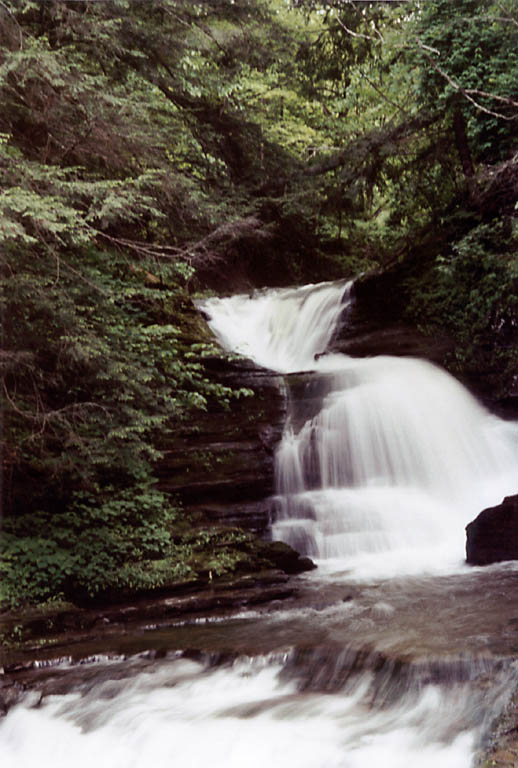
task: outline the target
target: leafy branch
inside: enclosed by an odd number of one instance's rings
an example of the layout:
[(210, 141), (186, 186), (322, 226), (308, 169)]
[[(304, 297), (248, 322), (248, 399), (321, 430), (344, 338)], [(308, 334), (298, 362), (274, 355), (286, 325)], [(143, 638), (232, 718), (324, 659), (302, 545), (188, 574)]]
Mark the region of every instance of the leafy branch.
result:
[(424, 44), (417, 36), (415, 39), (424, 56), (434, 69), (454, 90), (458, 92), (479, 111), (494, 117), (508, 121), (513, 121), (518, 119), (518, 114), (509, 116), (489, 109), (473, 98), (473, 96), (478, 96), (494, 100), (513, 107), (518, 108), (518, 102), (508, 97), (504, 97), (497, 94), (487, 92), (479, 89), (469, 88), (465, 88), (453, 79), (432, 57), (428, 51), (438, 52)]

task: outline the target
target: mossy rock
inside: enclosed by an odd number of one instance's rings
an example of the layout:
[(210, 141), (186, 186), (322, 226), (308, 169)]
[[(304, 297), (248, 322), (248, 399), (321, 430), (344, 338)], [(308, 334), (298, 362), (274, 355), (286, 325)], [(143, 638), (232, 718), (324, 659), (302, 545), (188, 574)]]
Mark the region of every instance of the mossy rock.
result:
[(317, 567), (310, 558), (303, 556), (286, 543), (278, 541), (257, 541), (253, 548), (258, 558), (270, 564), (274, 567), (283, 571), (288, 574), (296, 574), (315, 569)]

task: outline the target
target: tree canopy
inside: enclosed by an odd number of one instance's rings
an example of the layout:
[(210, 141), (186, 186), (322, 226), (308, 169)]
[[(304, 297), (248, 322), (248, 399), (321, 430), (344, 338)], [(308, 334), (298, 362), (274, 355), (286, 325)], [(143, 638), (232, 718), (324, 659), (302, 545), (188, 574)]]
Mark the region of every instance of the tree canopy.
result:
[(3, 319), (2, 384), (4, 397), (2, 578), (3, 600), (40, 599), (66, 591), (95, 595), (107, 588), (154, 587), (187, 570), (185, 555), (173, 533), (181, 512), (155, 488), (153, 470), (163, 433), (196, 416), (197, 409), (228, 407), (236, 393), (213, 380), (203, 356), (215, 352), (193, 323), (190, 292), (204, 288), (235, 289), (352, 274), (397, 263), (410, 264), (400, 288), (408, 295), (404, 315), (429, 330), (445, 327), (458, 341), (451, 367), (459, 371), (476, 364), (503, 371), (495, 386), (508, 393), (516, 364), (518, 147), (518, 13), (515, 0), (446, 0), (395, 2), (249, 0), (189, 2), (185, 0), (54, 0), (46, 2), (4, 0), (0, 5), (0, 224)]

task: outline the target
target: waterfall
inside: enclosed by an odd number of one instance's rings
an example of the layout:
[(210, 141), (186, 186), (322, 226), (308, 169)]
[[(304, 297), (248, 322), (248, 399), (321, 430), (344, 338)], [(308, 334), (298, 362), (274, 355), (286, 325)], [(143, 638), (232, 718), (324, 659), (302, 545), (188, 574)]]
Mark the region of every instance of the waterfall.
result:
[(251, 296), (239, 295), (223, 299), (215, 298), (202, 302), (198, 305), (209, 318), (209, 324), (224, 348), (243, 354), (262, 366), (284, 373), (311, 369), (315, 364), (315, 356), (325, 351), (340, 315), (350, 300), (352, 283), (331, 282), (305, 286), (301, 288), (258, 291)]
[(464, 559), (464, 527), (483, 507), (500, 502), (505, 494), (516, 492), (518, 485), (518, 426), (492, 416), (455, 378), (425, 360), (384, 356), (356, 359), (340, 354), (323, 354), (339, 320), (352, 305), (351, 283), (335, 282), (206, 301), (203, 306), (213, 330), (224, 347), (243, 353), (260, 365), (285, 373), (289, 387), (290, 373), (312, 370), (321, 398), (321, 410), (297, 429), (289, 420), (276, 456), (276, 486), (274, 537), (292, 544), (297, 550), (336, 567), (337, 560), (359, 578), (458, 569)]
[[(294, 290), (275, 290), (199, 303), (222, 344), (284, 374), (288, 391), (292, 390), (291, 413), (276, 455), (275, 536), (318, 559), (320, 568), (302, 577), (287, 603), (261, 608), (249, 603), (236, 613), (174, 619), (167, 611), (162, 622), (153, 626), (130, 623), (118, 649), (132, 648), (133, 657), (93, 656), (74, 666), (66, 656), (57, 666), (35, 663), (33, 689), (0, 720), (1, 768), (63, 768), (95, 765), (126, 768), (212, 765), (216, 768), (366, 768), (380, 764), (387, 768), (469, 768), (518, 683), (516, 663), (516, 571), (508, 565), (462, 571), (465, 523), (485, 505), (516, 489), (518, 477), (518, 426), (495, 418), (447, 373), (423, 360), (386, 357), (359, 359), (325, 353), (338, 322), (346, 321), (352, 300), (350, 283), (327, 283)], [(119, 642), (110, 623), (99, 641), (114, 651)], [(157, 650), (137, 654), (132, 643), (137, 641)], [(514, 731), (511, 708), (504, 739)], [(308, 402), (300, 403), (301, 389), (309, 388)], [(21, 664), (22, 681), (31, 673)], [(80, 642), (78, 654), (91, 647)]]

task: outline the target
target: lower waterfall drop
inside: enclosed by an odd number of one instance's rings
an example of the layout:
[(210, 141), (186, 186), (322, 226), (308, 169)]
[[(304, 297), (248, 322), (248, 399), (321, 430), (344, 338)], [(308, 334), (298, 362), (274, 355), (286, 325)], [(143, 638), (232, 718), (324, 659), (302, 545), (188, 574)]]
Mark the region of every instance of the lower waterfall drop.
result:
[(311, 370), (321, 389), (321, 410), (297, 429), (289, 421), (276, 456), (276, 492), (273, 537), (287, 542), (304, 554), (327, 561), (332, 568), (340, 560), (352, 575), (365, 578), (460, 569), (464, 554), (464, 526), (486, 506), (500, 502), (505, 495), (518, 490), (518, 426), (491, 415), (468, 391), (450, 375), (426, 360), (385, 356), (357, 359), (341, 354), (324, 354), (340, 317), (352, 302), (351, 283), (326, 283), (297, 289), (270, 290), (253, 295), (210, 300), (202, 305), (222, 345), (248, 355), (258, 364), (285, 373), (289, 387), (289, 374)]

